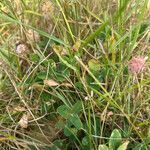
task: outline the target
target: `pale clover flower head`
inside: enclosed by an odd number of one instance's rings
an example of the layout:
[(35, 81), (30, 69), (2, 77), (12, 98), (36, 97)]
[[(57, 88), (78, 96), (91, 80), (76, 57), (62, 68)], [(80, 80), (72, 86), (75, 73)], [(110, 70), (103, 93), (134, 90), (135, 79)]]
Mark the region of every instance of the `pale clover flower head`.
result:
[(28, 46), (25, 44), (18, 44), (16, 47), (16, 52), (17, 54), (22, 56), (26, 55), (29, 51)]
[(142, 72), (145, 67), (146, 61), (148, 59), (147, 55), (146, 57), (142, 56), (136, 56), (138, 57), (133, 57), (129, 62), (128, 67), (131, 73), (137, 74), (141, 72), (141, 70)]
[(26, 34), (28, 40), (32, 42), (39, 42), (40, 41), (40, 37), (39, 33), (31, 29), (29, 29)]

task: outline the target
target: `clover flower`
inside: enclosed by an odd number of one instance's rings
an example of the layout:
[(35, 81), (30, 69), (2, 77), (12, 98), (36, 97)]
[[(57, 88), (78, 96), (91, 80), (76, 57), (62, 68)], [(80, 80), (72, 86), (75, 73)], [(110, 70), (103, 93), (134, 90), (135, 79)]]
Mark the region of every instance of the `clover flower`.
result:
[(141, 56), (137, 56), (139, 57), (133, 57), (130, 61), (128, 65), (129, 70), (133, 73), (136, 74), (140, 73), (145, 67), (146, 61), (148, 59), (147, 55), (146, 57)]
[(20, 44), (16, 46), (16, 50), (15, 50), (17, 54), (22, 56), (27, 54), (29, 50), (26, 44)]

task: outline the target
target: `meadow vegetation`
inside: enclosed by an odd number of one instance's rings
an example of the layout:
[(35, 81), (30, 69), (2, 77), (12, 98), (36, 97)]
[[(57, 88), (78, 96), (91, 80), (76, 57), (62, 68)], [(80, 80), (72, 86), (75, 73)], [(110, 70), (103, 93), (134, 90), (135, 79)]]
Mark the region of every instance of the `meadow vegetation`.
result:
[(150, 16), (150, 0), (0, 0), (0, 149), (7, 150), (94, 150), (150, 150), (150, 54), (150, 34), (149, 30)]

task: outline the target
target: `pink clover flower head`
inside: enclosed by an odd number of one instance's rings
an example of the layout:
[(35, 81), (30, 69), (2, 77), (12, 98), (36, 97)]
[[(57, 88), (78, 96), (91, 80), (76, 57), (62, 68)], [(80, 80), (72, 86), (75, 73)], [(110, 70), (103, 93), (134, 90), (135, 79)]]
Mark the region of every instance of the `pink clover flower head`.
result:
[(137, 74), (141, 72), (145, 67), (146, 60), (148, 59), (147, 55), (146, 57), (140, 56), (136, 56), (138, 57), (133, 57), (130, 61), (128, 65), (128, 67), (131, 73)]

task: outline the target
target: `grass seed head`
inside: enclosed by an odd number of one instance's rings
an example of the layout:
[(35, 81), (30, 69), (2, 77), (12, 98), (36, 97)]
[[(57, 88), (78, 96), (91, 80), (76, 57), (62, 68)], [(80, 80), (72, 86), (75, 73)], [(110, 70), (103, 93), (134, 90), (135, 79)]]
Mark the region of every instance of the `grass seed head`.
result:
[(51, 15), (54, 11), (54, 7), (52, 3), (53, 2), (48, 1), (45, 1), (42, 5), (41, 10), (42, 14), (44, 18), (44, 19), (49, 20)]
[(3, 63), (1, 59), (0, 61), (0, 65), (1, 67)]
[(40, 41), (40, 37), (39, 33), (31, 29), (30, 28), (27, 32), (27, 39), (32, 42), (39, 42)]

